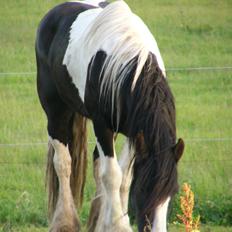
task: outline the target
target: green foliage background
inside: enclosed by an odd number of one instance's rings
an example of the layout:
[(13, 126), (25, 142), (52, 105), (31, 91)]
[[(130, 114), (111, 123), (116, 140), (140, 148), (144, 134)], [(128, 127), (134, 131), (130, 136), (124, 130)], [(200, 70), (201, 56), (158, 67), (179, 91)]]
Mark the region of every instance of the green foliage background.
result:
[[(0, 146), (0, 222), (3, 231), (11, 231), (15, 226), (26, 225), (32, 225), (36, 227), (47, 227), (46, 206), (46, 197), (44, 182), (46, 144), (39, 144), (47, 141), (46, 120), (38, 101), (35, 83), (35, 74), (27, 75), (16, 73), (23, 72), (35, 72), (34, 43), (37, 25), (44, 14), (53, 6), (62, 1), (48, 0), (31, 1), (25, 0), (11, 0), (1, 2), (0, 15), (0, 73), (16, 72), (13, 76), (0, 75), (0, 144), (9, 144)], [(232, 128), (231, 124), (232, 112), (232, 71), (169, 71), (167, 76), (176, 99), (178, 135), (186, 140), (186, 150), (184, 156), (179, 165), (180, 186), (184, 182), (190, 183), (195, 194), (196, 200), (196, 213), (200, 213), (202, 222), (209, 224), (232, 226), (232, 181), (231, 177), (232, 163), (231, 151), (232, 147)], [(228, 0), (217, 1), (213, 0), (178, 0), (174, 1), (168, 0), (157, 1), (153, 0), (133, 0), (127, 1), (133, 10), (143, 19), (157, 39), (165, 64), (167, 68), (205, 67), (209, 66), (218, 67), (232, 66), (232, 13), (232, 2)], [(91, 167), (91, 154), (94, 144), (89, 143), (89, 167), (84, 206), (81, 214), (82, 224), (86, 223), (90, 202), (94, 192), (94, 186)], [(178, 196), (174, 199), (169, 222), (177, 221), (175, 216), (179, 209), (179, 201)], [(119, 151), (124, 138), (120, 138), (117, 144), (117, 151)], [(89, 141), (95, 141), (90, 125)], [(225, 138), (221, 140), (214, 140), (214, 138)], [(10, 144), (18, 144), (16, 147)]]

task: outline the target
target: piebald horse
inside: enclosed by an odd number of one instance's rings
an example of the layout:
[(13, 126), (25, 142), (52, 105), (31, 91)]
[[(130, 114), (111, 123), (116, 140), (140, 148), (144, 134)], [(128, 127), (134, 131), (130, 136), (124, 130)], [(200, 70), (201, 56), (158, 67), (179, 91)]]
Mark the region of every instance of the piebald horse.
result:
[[(80, 223), (76, 208), (81, 206), (86, 175), (87, 151), (87, 144), (86, 123), (87, 119), (92, 120), (96, 141), (96, 145), (93, 156), (94, 164), (94, 175), (96, 183), (96, 195), (92, 203), (88, 226), (88, 231), (103, 232), (131, 232), (132, 228), (130, 224), (128, 213), (128, 198), (138, 225), (138, 231), (143, 232), (147, 222), (151, 224), (153, 232), (167, 232), (166, 220), (169, 201), (178, 189), (177, 176), (177, 163), (184, 151), (184, 142), (180, 138), (176, 144), (176, 127), (174, 98), (167, 82), (164, 65), (156, 41), (147, 27), (140, 18), (133, 13), (125, 2), (120, 0), (110, 3), (93, 0), (67, 2), (59, 5), (48, 12), (42, 20), (38, 28), (35, 48), (37, 65), (37, 86), (39, 98), (47, 117), (47, 128), (49, 136), (49, 146), (47, 168), (47, 184), (49, 189), (50, 231), (54, 232), (63, 231), (80, 231)], [(118, 162), (114, 146), (117, 133), (125, 135), (127, 139)]]

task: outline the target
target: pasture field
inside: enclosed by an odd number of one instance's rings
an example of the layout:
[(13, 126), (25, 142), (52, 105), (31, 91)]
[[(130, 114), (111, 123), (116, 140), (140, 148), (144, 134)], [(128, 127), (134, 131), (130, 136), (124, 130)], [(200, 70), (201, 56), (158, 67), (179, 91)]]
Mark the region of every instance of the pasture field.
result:
[[(54, 0), (33, 0), (29, 1), (21, 0), (2, 1), (0, 11), (0, 231), (46, 231), (47, 224), (46, 209), (46, 194), (44, 186), (44, 178), (46, 158), (46, 145), (47, 137), (45, 116), (39, 104), (36, 92), (35, 75), (34, 40), (37, 26), (42, 16), (53, 6), (62, 1)], [(203, 227), (202, 231), (230, 232), (232, 224), (232, 158), (231, 154), (232, 146), (232, 70), (190, 71), (177, 71), (169, 70), (168, 75), (170, 84), (176, 99), (178, 136), (184, 138), (186, 145), (185, 153), (179, 165), (180, 186), (185, 182), (190, 183), (195, 194), (196, 206), (196, 213), (200, 213), (202, 223), (214, 225)], [(165, 64), (167, 68), (205, 67), (209, 66), (218, 67), (232, 66), (232, 2), (228, 0), (215, 1), (205, 0), (164, 0), (160, 1), (152, 0), (127, 0), (129, 4), (134, 11), (143, 18), (157, 39)], [(85, 199), (81, 213), (81, 219), (84, 226), (86, 222), (91, 199), (94, 193), (94, 186), (91, 167), (91, 155), (94, 145), (94, 137), (90, 124), (89, 133), (89, 160), (88, 179), (85, 191)], [(178, 195), (173, 202), (169, 220), (171, 224), (176, 220), (175, 215), (180, 212)], [(124, 139), (120, 137), (116, 149), (118, 153)], [(179, 227), (171, 226), (170, 231), (182, 231)], [(16, 74), (20, 72), (33, 72), (29, 75), (25, 74)], [(2, 73), (16, 73), (9, 76)], [(228, 227), (218, 227), (223, 225)]]
[[(232, 232), (232, 229), (228, 227), (216, 226), (202, 226), (201, 228), (201, 232)], [(43, 232), (47, 232), (47, 228), (43, 228), (31, 226), (27, 227), (20, 227), (14, 228), (13, 232)], [(181, 226), (177, 226), (172, 225), (168, 227), (171, 232), (184, 232), (184, 228)], [(85, 230), (83, 231), (85, 232)]]

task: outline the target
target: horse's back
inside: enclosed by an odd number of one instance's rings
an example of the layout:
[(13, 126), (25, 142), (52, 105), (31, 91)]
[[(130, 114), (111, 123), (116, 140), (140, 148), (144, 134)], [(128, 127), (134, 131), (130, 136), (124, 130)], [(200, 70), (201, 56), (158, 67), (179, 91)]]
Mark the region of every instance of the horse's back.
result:
[[(52, 43), (56, 41), (60, 34), (63, 38), (69, 39), (69, 31), (72, 24), (78, 16), (81, 13), (85, 11), (94, 7), (89, 5), (76, 2), (66, 2), (55, 7), (46, 14), (40, 23), (37, 31), (36, 44), (36, 52), (40, 59), (41, 58), (48, 59), (50, 50)], [(62, 43), (63, 46), (68, 44)], [(60, 45), (58, 49), (61, 49)]]

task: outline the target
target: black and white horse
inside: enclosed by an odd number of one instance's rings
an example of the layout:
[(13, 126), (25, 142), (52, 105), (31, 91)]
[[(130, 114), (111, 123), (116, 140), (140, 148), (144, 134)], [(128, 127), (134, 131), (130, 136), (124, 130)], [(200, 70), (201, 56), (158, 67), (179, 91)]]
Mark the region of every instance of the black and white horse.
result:
[[(158, 48), (155, 39), (140, 18), (133, 13), (124, 1), (116, 1), (112, 3), (93, 1), (69, 2), (59, 5), (50, 11), (43, 19), (38, 29), (36, 43), (37, 77), (38, 94), (43, 108), (46, 113), (48, 122), (49, 148), (47, 170), (49, 193), (49, 204), (52, 221), (50, 231), (80, 231), (80, 225), (75, 206), (81, 205), (85, 180), (86, 164), (87, 160), (86, 153), (86, 119), (92, 119), (96, 140), (96, 145), (94, 153), (94, 175), (96, 183), (96, 196), (92, 203), (89, 221), (89, 231), (104, 232), (127, 232), (132, 231), (128, 215), (128, 199), (130, 194), (131, 206), (135, 213), (138, 225), (138, 230), (142, 232), (147, 223), (151, 223), (153, 232), (166, 232), (166, 217), (169, 201), (178, 189), (177, 178), (177, 163), (183, 153), (184, 147), (183, 139), (176, 142), (175, 108), (174, 99), (165, 77), (165, 68)], [(117, 132), (127, 136), (127, 141), (123, 148), (122, 153), (118, 162), (114, 147)]]

